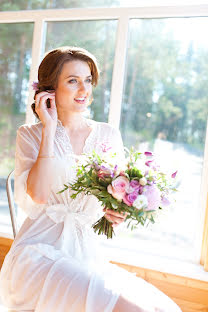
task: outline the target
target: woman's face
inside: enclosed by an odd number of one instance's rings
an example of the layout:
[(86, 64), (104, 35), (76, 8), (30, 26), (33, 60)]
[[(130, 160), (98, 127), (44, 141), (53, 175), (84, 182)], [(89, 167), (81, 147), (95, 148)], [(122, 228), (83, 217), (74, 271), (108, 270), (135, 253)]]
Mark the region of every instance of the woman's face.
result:
[(80, 112), (84, 111), (89, 104), (90, 97), (92, 93), (92, 77), (90, 68), (87, 62), (82, 61), (78, 60), (74, 60), (68, 62), (64, 64), (60, 75), (58, 79), (58, 83), (57, 87), (55, 91), (55, 96), (57, 108), (59, 110), (63, 110), (75, 112)]

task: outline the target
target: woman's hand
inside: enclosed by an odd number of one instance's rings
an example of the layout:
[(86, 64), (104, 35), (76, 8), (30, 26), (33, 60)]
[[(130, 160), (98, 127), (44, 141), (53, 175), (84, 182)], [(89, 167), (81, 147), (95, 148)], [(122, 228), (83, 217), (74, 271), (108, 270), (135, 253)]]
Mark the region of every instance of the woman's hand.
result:
[[(57, 123), (57, 111), (55, 101), (55, 91), (52, 91), (48, 92), (44, 91), (39, 93), (35, 96), (35, 110), (37, 113), (43, 125), (43, 127), (48, 127), (56, 129)], [(47, 101), (49, 98), (50, 103), (50, 107), (48, 109), (47, 105)]]
[(127, 213), (124, 214), (124, 215), (113, 210), (112, 210), (105, 208), (102, 210), (105, 212), (104, 216), (108, 221), (112, 222), (112, 226), (115, 227), (119, 225), (121, 223), (123, 223), (127, 216)]

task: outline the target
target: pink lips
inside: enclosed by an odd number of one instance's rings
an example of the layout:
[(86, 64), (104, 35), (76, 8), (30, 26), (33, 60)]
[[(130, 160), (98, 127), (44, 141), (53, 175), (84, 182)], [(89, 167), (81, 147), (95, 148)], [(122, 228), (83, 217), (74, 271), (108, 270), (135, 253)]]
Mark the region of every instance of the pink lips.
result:
[(86, 97), (82, 100), (73, 99), (78, 103), (81, 104), (84, 104), (86, 101)]

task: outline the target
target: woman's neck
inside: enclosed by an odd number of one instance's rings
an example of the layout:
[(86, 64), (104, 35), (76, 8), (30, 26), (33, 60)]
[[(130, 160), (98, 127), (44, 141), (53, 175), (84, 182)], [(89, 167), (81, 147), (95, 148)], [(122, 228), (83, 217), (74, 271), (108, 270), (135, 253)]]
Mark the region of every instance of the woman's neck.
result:
[(58, 119), (61, 121), (62, 125), (70, 131), (75, 131), (83, 128), (86, 127), (87, 124), (85, 116), (84, 118), (81, 113), (75, 113), (65, 114), (67, 113), (62, 114), (58, 112)]

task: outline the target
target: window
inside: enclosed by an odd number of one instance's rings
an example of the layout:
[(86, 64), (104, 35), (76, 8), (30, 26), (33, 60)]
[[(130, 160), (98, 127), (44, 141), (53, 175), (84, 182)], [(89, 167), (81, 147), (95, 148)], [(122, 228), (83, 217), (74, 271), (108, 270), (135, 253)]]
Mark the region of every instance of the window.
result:
[(14, 159), (16, 132), (17, 128), (25, 122), (25, 116), (28, 94), (28, 86), (29, 74), (31, 63), (31, 51), (32, 41), (33, 23), (15, 23), (13, 24), (0, 24), (0, 94), (1, 100), (0, 105), (1, 109), (0, 122), (0, 201), (0, 218), (1, 220), (0, 231), (11, 232), (10, 220), (8, 212), (8, 206), (5, 187), (6, 185), (6, 178), (10, 171), (14, 169)]
[(73, 46), (80, 46), (87, 49), (92, 53), (96, 55), (101, 72), (100, 80), (98, 85), (93, 94), (93, 101), (88, 112), (89, 117), (99, 121), (107, 122), (108, 118), (110, 98), (112, 77), (113, 65), (115, 48), (115, 44), (117, 24), (117, 20), (81, 21), (59, 22), (51, 22), (47, 23), (47, 31), (45, 52), (46, 51), (53, 49), (59, 46), (63, 46), (68, 45)]
[[(141, 150), (152, 150), (157, 155), (163, 168), (171, 173), (178, 170), (179, 186), (175, 204), (160, 218), (156, 224), (132, 232), (127, 234), (133, 246), (138, 246), (138, 250), (148, 250), (152, 253), (167, 255), (177, 258), (194, 261), (196, 256), (196, 250), (198, 242), (196, 234), (202, 212), (199, 203), (204, 151), (207, 118), (208, 114), (208, 92), (207, 63), (208, 45), (203, 36), (203, 31), (208, 25), (208, 18), (138, 19), (130, 19), (129, 32), (129, 40), (125, 81), (125, 86), (123, 96), (120, 126), (125, 145), (129, 148), (133, 146)], [(123, 245), (123, 232), (121, 237)], [(139, 245), (135, 243), (139, 240)]]
[[(1, 9), (6, 12), (0, 12), (0, 28), (2, 32), (0, 39), (0, 45), (7, 48), (3, 55), (4, 78), (0, 81), (0, 91), (4, 98), (0, 120), (2, 132), (2, 145), (0, 171), (3, 182), (13, 166), (15, 131), (21, 123), (34, 121), (29, 108), (26, 115), (26, 99), (28, 108), (32, 101), (33, 93), (27, 91), (33, 80), (37, 80), (37, 70), (42, 52), (60, 45), (82, 45), (97, 56), (102, 70), (100, 84), (94, 94), (94, 101), (90, 107), (89, 116), (97, 120), (107, 121), (120, 128), (126, 147), (134, 145), (142, 149), (153, 149), (169, 169), (179, 169), (181, 184), (177, 204), (162, 220), (147, 231), (143, 229), (126, 234), (124, 230), (112, 244), (122, 247), (125, 240), (129, 250), (140, 244), (140, 250), (162, 255), (195, 262), (202, 239), (200, 235), (203, 227), (207, 189), (208, 174), (203, 162), (207, 158), (208, 148), (205, 144), (205, 139), (207, 112), (207, 44), (202, 35), (207, 27), (208, 19), (208, 5), (200, 6), (193, 0), (193, 5), (177, 5), (169, 7), (162, 1), (153, 8), (153, 1), (139, 2), (140, 7), (124, 8), (118, 6), (126, 6), (125, 0), (119, 1), (114, 0), (107, 8), (75, 9), (75, 7), (86, 7), (85, 2), (73, 1), (74, 9), (70, 10), (66, 1), (30, 1), (12, 5), (5, 1), (1, 3)], [(98, 6), (97, 1), (88, 1), (89, 7)], [(205, 232), (204, 239), (204, 247), (208, 244)], [(8, 12), (22, 9), (24, 13)], [(6, 197), (4, 193), (1, 199), (5, 205)], [(54, 8), (54, 10), (37, 10), (44, 8)], [(82, 34), (76, 37), (78, 27)], [(56, 10), (55, 8), (67, 8), (64, 10)], [(135, 5), (133, 1), (128, 5)], [(149, 241), (155, 242), (152, 246)], [(6, 40), (9, 35), (11, 40)], [(177, 223), (177, 231), (174, 230)]]

